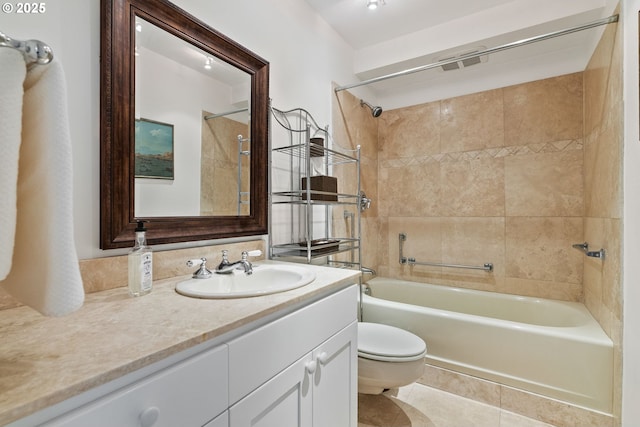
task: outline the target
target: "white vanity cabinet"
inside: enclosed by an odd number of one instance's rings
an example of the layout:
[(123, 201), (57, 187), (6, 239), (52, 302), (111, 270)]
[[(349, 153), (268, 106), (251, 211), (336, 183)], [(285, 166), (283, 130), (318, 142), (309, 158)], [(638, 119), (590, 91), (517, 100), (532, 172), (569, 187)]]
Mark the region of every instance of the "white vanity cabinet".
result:
[(57, 427), (269, 427), (357, 427), (357, 285), (352, 285), (294, 310), (289, 309), (281, 315), (275, 311), (256, 321), (200, 345), (114, 380), (15, 422), (10, 427), (38, 426)]
[(313, 351), (303, 356), (273, 378), (230, 408), (230, 427), (318, 427), (329, 426), (356, 427), (357, 423), (356, 397), (357, 377), (357, 323), (353, 322)]
[(332, 426), (338, 426), (357, 427), (357, 322), (353, 321), (349, 326), (314, 350), (313, 359), (317, 362), (316, 369), (313, 375), (313, 427)]
[(230, 413), (230, 427), (244, 427), (253, 426), (268, 427), (325, 426), (356, 427), (357, 409), (357, 354), (356, 287), (352, 286), (251, 332), (229, 343)]

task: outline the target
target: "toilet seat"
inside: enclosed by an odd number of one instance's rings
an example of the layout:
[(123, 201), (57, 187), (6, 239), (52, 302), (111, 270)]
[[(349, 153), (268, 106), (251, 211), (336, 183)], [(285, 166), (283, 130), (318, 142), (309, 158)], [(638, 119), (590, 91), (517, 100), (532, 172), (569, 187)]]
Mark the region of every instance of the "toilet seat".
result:
[(388, 362), (407, 362), (422, 359), (426, 353), (426, 344), (421, 338), (405, 330), (388, 325), (364, 322), (358, 322), (358, 356), (367, 359)]

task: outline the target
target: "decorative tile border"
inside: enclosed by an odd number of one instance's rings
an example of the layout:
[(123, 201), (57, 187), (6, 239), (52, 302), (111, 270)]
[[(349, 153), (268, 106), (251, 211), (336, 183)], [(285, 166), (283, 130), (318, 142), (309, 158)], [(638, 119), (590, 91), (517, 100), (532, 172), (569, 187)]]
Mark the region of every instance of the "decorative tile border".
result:
[(501, 158), (525, 155), (583, 150), (583, 139), (577, 139), (575, 140), (566, 140), (535, 144), (488, 148), (481, 150), (476, 150), (460, 152), (442, 153), (425, 156), (406, 158), (390, 159), (381, 161), (381, 167), (386, 168), (401, 168), (409, 166), (414, 166), (432, 163), (439, 163)]

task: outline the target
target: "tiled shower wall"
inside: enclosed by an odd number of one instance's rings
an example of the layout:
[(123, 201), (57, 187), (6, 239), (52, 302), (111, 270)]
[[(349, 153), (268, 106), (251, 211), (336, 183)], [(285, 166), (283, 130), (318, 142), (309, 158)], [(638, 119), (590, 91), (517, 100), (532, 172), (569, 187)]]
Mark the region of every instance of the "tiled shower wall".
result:
[[(609, 26), (585, 73), (572, 74), (385, 112), (378, 119), (372, 117), (369, 110), (360, 106), (359, 99), (345, 91), (339, 92), (334, 103), (333, 139), (346, 145), (362, 147), (362, 187), (373, 200), (372, 208), (363, 213), (363, 264), (377, 269), (379, 275), (517, 294), (585, 302), (610, 334), (614, 333), (609, 324), (619, 318), (621, 313), (619, 264), (621, 199), (621, 93), (619, 45), (616, 41), (616, 26)], [(399, 265), (399, 232), (407, 233), (403, 254), (424, 261), (479, 265), (492, 261), (494, 273), (429, 267)], [(606, 261), (586, 257), (571, 245), (588, 240), (592, 249), (606, 248)]]
[[(365, 116), (365, 124), (355, 128), (368, 129), (372, 121), (377, 120), (377, 141), (370, 140), (378, 152), (369, 156), (377, 162), (377, 194), (372, 196), (377, 210), (368, 214), (375, 216), (376, 225), (369, 224), (365, 214), (364, 259), (369, 258), (380, 275), (426, 282), (525, 295), (532, 295), (567, 300), (582, 300), (583, 255), (570, 245), (583, 241), (584, 188), (583, 183), (583, 73), (577, 73), (540, 81), (384, 112), (378, 119)], [(399, 246), (398, 233), (407, 233), (403, 254), (425, 262), (479, 265), (489, 262), (494, 264), (494, 272), (402, 265), (398, 262)], [(337, 104), (344, 110), (367, 112), (352, 95), (340, 93)], [(347, 130), (347, 138), (352, 138), (359, 130)], [(363, 189), (372, 180), (364, 174)], [(370, 169), (363, 161), (363, 170)]]
[[(378, 187), (378, 119), (373, 118), (369, 109), (360, 106), (360, 100), (347, 91), (336, 92), (332, 104), (332, 122), (331, 131), (334, 142), (348, 149), (354, 149), (360, 144), (361, 165), (360, 169), (361, 189), (367, 196), (373, 200), (370, 209), (361, 212), (362, 245), (361, 262), (363, 266), (377, 269), (380, 262), (378, 243), (382, 240), (378, 238), (379, 228), (378, 218), (380, 193)], [(340, 169), (336, 175), (338, 179), (338, 191), (344, 191), (344, 183), (354, 178)], [(338, 218), (334, 217), (334, 230), (337, 235), (346, 233), (346, 224)], [(365, 280), (369, 277), (365, 275)]]
[[(579, 73), (391, 111), (379, 118), (379, 193), (386, 195), (380, 198), (379, 216), (384, 244), (380, 248), (380, 270), (393, 277), (405, 277), (414, 280), (526, 295), (544, 296), (559, 299), (580, 300), (581, 292), (583, 255), (570, 246), (583, 240), (583, 200), (582, 73)], [(415, 266), (403, 266), (398, 263), (398, 235), (401, 231), (408, 234), (403, 253), (420, 261), (476, 265), (492, 262), (494, 272)]]
[(608, 25), (584, 73), (584, 136), (585, 144), (584, 151), (585, 197), (584, 238), (593, 249), (606, 248), (605, 262), (592, 258), (585, 258), (583, 283), (584, 303), (614, 342), (614, 417), (618, 426), (620, 422), (621, 400), (622, 357), (621, 352), (622, 330), (621, 252), (622, 220), (622, 156), (623, 136), (622, 45), (620, 25)]
[[(236, 184), (238, 180), (238, 135), (242, 135), (245, 139), (249, 137), (249, 127), (244, 123), (225, 117), (217, 117), (208, 120), (203, 119), (201, 132), (202, 138), (201, 150), (204, 164), (214, 165), (214, 168), (201, 168), (201, 197), (200, 201), (201, 215), (238, 215), (238, 194)], [(248, 192), (250, 187), (249, 176), (249, 157), (244, 155), (240, 157), (242, 170), (241, 183), (241, 191)], [(249, 215), (249, 205), (245, 204), (241, 206), (240, 215)], [(250, 142), (246, 141), (242, 146), (242, 150), (250, 150)], [(213, 114), (208, 112), (203, 112), (203, 117)], [(214, 190), (225, 186), (225, 191)]]
[[(608, 25), (585, 71), (578, 73), (385, 112), (377, 120), (359, 104), (360, 99), (345, 91), (337, 93), (334, 105), (334, 139), (353, 146), (362, 145), (362, 187), (373, 200), (372, 209), (363, 213), (363, 264), (374, 268), (383, 276), (502, 292), (584, 302), (615, 343), (614, 389), (614, 418), (620, 421), (622, 308), (620, 255), (622, 219), (622, 81), (621, 34), (617, 25)], [(424, 261), (479, 265), (492, 261), (495, 272), (474, 271), (399, 265), (399, 232), (407, 233), (403, 254)], [(588, 258), (570, 245), (587, 240), (592, 250), (606, 249), (606, 260)]]

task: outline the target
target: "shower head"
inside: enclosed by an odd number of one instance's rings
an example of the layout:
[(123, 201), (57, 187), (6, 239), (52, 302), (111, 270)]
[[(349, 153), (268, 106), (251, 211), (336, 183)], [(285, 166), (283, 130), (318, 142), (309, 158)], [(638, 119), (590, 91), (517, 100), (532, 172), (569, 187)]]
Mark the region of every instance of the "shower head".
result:
[(383, 110), (380, 106), (373, 106), (367, 102), (361, 99), (360, 102), (361, 107), (366, 105), (369, 109), (371, 109), (373, 117), (377, 118), (378, 117), (382, 114)]

